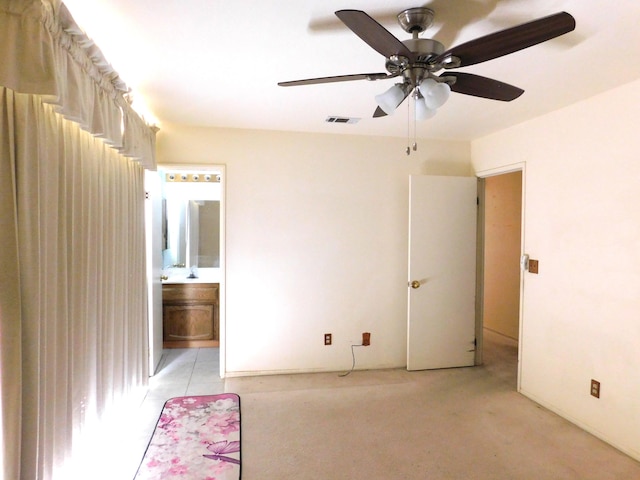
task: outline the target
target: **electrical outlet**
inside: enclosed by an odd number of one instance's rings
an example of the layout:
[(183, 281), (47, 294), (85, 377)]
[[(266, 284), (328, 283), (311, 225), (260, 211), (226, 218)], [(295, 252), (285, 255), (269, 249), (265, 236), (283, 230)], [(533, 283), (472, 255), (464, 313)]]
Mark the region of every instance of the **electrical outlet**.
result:
[(330, 333), (325, 333), (324, 336), (324, 345), (327, 346), (332, 345), (332, 334)]
[(370, 335), (372, 335), (368, 332), (363, 332), (362, 337), (362, 345), (365, 346), (369, 346), (370, 344)]
[(600, 398), (600, 382), (593, 379), (591, 381), (591, 392), (590, 390), (591, 395), (597, 398)]

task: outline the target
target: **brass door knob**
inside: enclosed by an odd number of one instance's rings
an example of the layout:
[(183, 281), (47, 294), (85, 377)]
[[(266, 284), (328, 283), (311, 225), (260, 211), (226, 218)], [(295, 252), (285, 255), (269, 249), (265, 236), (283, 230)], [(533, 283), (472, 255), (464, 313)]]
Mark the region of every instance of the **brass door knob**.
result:
[(414, 280), (409, 283), (409, 286), (414, 289), (418, 289), (421, 285), (420, 281)]

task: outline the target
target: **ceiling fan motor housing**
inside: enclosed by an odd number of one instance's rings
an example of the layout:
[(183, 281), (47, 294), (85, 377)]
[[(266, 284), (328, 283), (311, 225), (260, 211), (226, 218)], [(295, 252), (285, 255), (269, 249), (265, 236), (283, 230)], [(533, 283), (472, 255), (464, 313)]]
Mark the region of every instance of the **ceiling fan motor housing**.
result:
[(388, 59), (385, 65), (387, 71), (393, 75), (398, 75), (402, 74), (406, 80), (414, 87), (418, 85), (424, 78), (428, 77), (430, 72), (438, 71), (442, 68), (439, 64), (435, 64), (429, 61), (441, 54), (445, 51), (444, 45), (436, 40), (420, 38), (412, 38), (402, 42), (415, 56), (411, 61), (407, 58), (402, 56), (393, 56)]
[(412, 52), (416, 54), (416, 61), (427, 63), (431, 57), (432, 58), (444, 53), (445, 49), (443, 44), (433, 39), (419, 38), (414, 38), (401, 41)]

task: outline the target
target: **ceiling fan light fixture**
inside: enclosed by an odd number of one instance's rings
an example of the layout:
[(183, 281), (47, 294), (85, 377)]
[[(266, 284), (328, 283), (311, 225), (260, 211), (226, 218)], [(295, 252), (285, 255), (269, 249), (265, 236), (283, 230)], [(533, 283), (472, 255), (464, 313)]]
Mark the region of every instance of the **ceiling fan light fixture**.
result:
[(425, 100), (422, 96), (416, 96), (415, 101), (415, 116), (416, 120), (420, 121), (429, 119), (435, 116), (437, 109), (429, 108)]
[(428, 108), (434, 110), (442, 106), (448, 100), (451, 91), (450, 86), (446, 83), (437, 81), (432, 78), (425, 78), (420, 84), (418, 88), (423, 97)]
[(375, 100), (378, 105), (387, 115), (391, 115), (395, 111), (397, 107), (405, 98), (405, 94), (400, 84), (395, 84), (386, 91), (381, 94), (374, 96)]

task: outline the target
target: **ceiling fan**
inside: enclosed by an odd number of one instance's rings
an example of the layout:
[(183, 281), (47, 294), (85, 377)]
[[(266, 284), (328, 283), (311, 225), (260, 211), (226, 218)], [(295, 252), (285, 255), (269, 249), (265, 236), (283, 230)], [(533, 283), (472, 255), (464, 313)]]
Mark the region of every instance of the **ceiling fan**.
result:
[[(431, 117), (446, 100), (450, 91), (463, 94), (503, 101), (512, 101), (524, 93), (522, 89), (493, 79), (469, 73), (453, 72), (449, 70), (483, 62), (515, 52), (560, 36), (575, 29), (575, 20), (569, 13), (561, 12), (475, 39), (446, 50), (443, 44), (433, 39), (419, 38), (419, 34), (426, 30), (433, 22), (434, 10), (424, 7), (406, 9), (398, 14), (398, 21), (403, 30), (413, 35), (411, 39), (402, 42), (366, 13), (359, 10), (339, 10), (334, 13), (350, 29), (371, 47), (386, 58), (386, 73), (367, 73), (335, 76), (280, 82), (278, 86), (295, 86), (361, 80), (377, 80), (401, 77), (401, 81), (376, 98), (378, 105), (372, 117), (380, 117), (390, 114), (412, 93), (416, 102), (416, 117), (420, 119)], [(437, 75), (442, 69), (446, 72)]]

